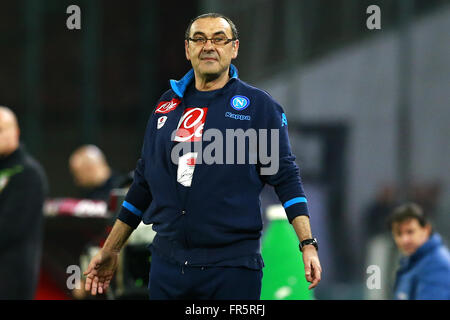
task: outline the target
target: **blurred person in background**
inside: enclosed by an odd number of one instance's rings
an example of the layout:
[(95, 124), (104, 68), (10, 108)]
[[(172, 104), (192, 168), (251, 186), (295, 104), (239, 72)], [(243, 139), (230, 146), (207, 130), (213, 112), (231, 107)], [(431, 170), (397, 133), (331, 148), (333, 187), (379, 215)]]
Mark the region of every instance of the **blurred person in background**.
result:
[(438, 208), (439, 203), (442, 192), (442, 187), (440, 181), (431, 181), (427, 182), (418, 183), (412, 186), (410, 193), (411, 193), (411, 197), (415, 203), (419, 205), (427, 215), (428, 218), (433, 222), (437, 217), (439, 215)]
[(450, 254), (448, 249), (443, 243), (441, 237), (437, 232), (433, 232), (431, 224), (425, 216), (421, 207), (414, 203), (407, 203), (396, 208), (389, 219), (389, 223), (395, 243), (403, 256), (401, 260), (394, 287), (395, 294), (394, 298), (404, 300), (450, 300)]
[(111, 189), (118, 187), (122, 182), (123, 178), (112, 170), (109, 165), (103, 152), (96, 145), (83, 145), (75, 150), (71, 155), (69, 159), (69, 168), (74, 180), (74, 182), (80, 189), (80, 196), (85, 199), (99, 200), (108, 201)]
[(15, 114), (8, 108), (0, 106), (0, 299), (34, 299), (39, 274), (42, 245), (43, 215), (43, 205), (47, 191), (47, 181), (45, 173), (40, 164), (28, 154), (24, 147), (19, 141), (20, 131)]
[(397, 193), (394, 187), (390, 185), (383, 185), (378, 191), (375, 199), (371, 202), (366, 210), (366, 231), (365, 235), (368, 241), (369, 240), (377, 236), (386, 232), (385, 222), (397, 204)]

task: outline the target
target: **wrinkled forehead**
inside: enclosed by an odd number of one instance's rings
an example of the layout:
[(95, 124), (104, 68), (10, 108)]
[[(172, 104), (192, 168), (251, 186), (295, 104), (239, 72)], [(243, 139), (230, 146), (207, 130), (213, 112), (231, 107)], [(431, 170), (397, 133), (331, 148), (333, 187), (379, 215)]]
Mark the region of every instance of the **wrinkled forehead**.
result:
[(201, 34), (205, 35), (209, 37), (215, 34), (221, 33), (225, 34), (228, 38), (232, 38), (232, 32), (231, 27), (227, 21), (222, 18), (202, 18), (197, 20), (191, 25), (190, 32), (190, 38), (196, 34)]

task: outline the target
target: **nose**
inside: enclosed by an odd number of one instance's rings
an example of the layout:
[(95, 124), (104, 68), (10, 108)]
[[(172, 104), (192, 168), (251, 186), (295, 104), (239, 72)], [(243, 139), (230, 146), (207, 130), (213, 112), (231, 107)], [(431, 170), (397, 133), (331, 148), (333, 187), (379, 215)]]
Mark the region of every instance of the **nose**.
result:
[(408, 244), (409, 244), (410, 240), (410, 237), (407, 235), (402, 235), (400, 238), (400, 243), (404, 246)]
[(213, 44), (211, 39), (207, 39), (206, 42), (203, 47), (203, 50), (213, 50), (214, 48)]

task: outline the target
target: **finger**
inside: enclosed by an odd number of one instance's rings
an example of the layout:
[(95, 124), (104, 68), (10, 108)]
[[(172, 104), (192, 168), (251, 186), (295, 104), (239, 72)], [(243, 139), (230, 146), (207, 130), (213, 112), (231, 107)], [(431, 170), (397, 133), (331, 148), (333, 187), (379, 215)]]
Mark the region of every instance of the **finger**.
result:
[(315, 266), (313, 269), (313, 280), (310, 286), (309, 285), (309, 289), (316, 287), (321, 280), (321, 271), (320, 266)]
[(85, 289), (86, 291), (90, 291), (91, 287), (92, 280), (92, 276), (90, 275), (86, 278), (85, 285)]
[(315, 277), (322, 272), (322, 270), (320, 264), (315, 260), (313, 260), (312, 263), (312, 272), (314, 277)]
[(98, 293), (101, 294), (103, 293), (104, 287), (104, 279), (102, 276), (100, 279), (99, 277), (98, 288)]
[(98, 281), (98, 277), (94, 277), (93, 282), (92, 280), (92, 285), (91, 294), (95, 296), (97, 293)]
[(319, 271), (318, 270), (314, 272), (314, 277), (312, 282), (310, 286), (309, 285), (309, 289), (315, 288), (321, 280), (321, 275)]
[(83, 272), (83, 275), (87, 276), (91, 271), (92, 267), (89, 265), (87, 269), (85, 269), (87, 270)]
[(91, 262), (88, 266), (87, 270), (83, 273), (85, 276), (93, 271), (95, 264), (94, 264)]
[(319, 283), (321, 279), (321, 276), (322, 272), (323, 272), (321, 267), (320, 262), (317, 261), (315, 266), (314, 267), (315, 271), (316, 269), (316, 273), (315, 277), (319, 279)]
[(322, 272), (322, 268), (319, 261), (317, 260), (315, 260), (314, 263), (314, 267), (317, 271), (318, 269), (321, 274)]
[(310, 262), (309, 262), (305, 264), (305, 277), (308, 282), (311, 282), (312, 280), (311, 271), (311, 267)]
[(317, 282), (317, 285), (321, 280), (321, 271), (320, 273), (317, 269), (317, 271), (315, 271), (313, 279), (314, 282)]
[(106, 280), (108, 281), (105, 281), (104, 287), (105, 293), (108, 288), (109, 288), (110, 280)]
[(309, 285), (308, 289), (312, 289), (316, 287), (320, 281), (319, 279), (314, 279), (312, 283)]
[(96, 274), (98, 273), (97, 268), (97, 266), (95, 265), (90, 265), (88, 268), (83, 274), (86, 276), (89, 274), (97, 275)]

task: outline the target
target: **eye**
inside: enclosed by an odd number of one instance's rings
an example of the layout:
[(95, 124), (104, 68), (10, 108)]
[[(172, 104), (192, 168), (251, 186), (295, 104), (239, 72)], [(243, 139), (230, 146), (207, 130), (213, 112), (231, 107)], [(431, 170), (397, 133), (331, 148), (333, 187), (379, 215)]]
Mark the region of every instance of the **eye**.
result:
[(194, 42), (198, 43), (201, 42), (199, 43), (204, 42), (205, 42), (205, 38), (203, 37), (195, 37), (193, 40)]
[(223, 43), (227, 40), (226, 39), (225, 37), (217, 37), (213, 38), (213, 41), (216, 43)]

